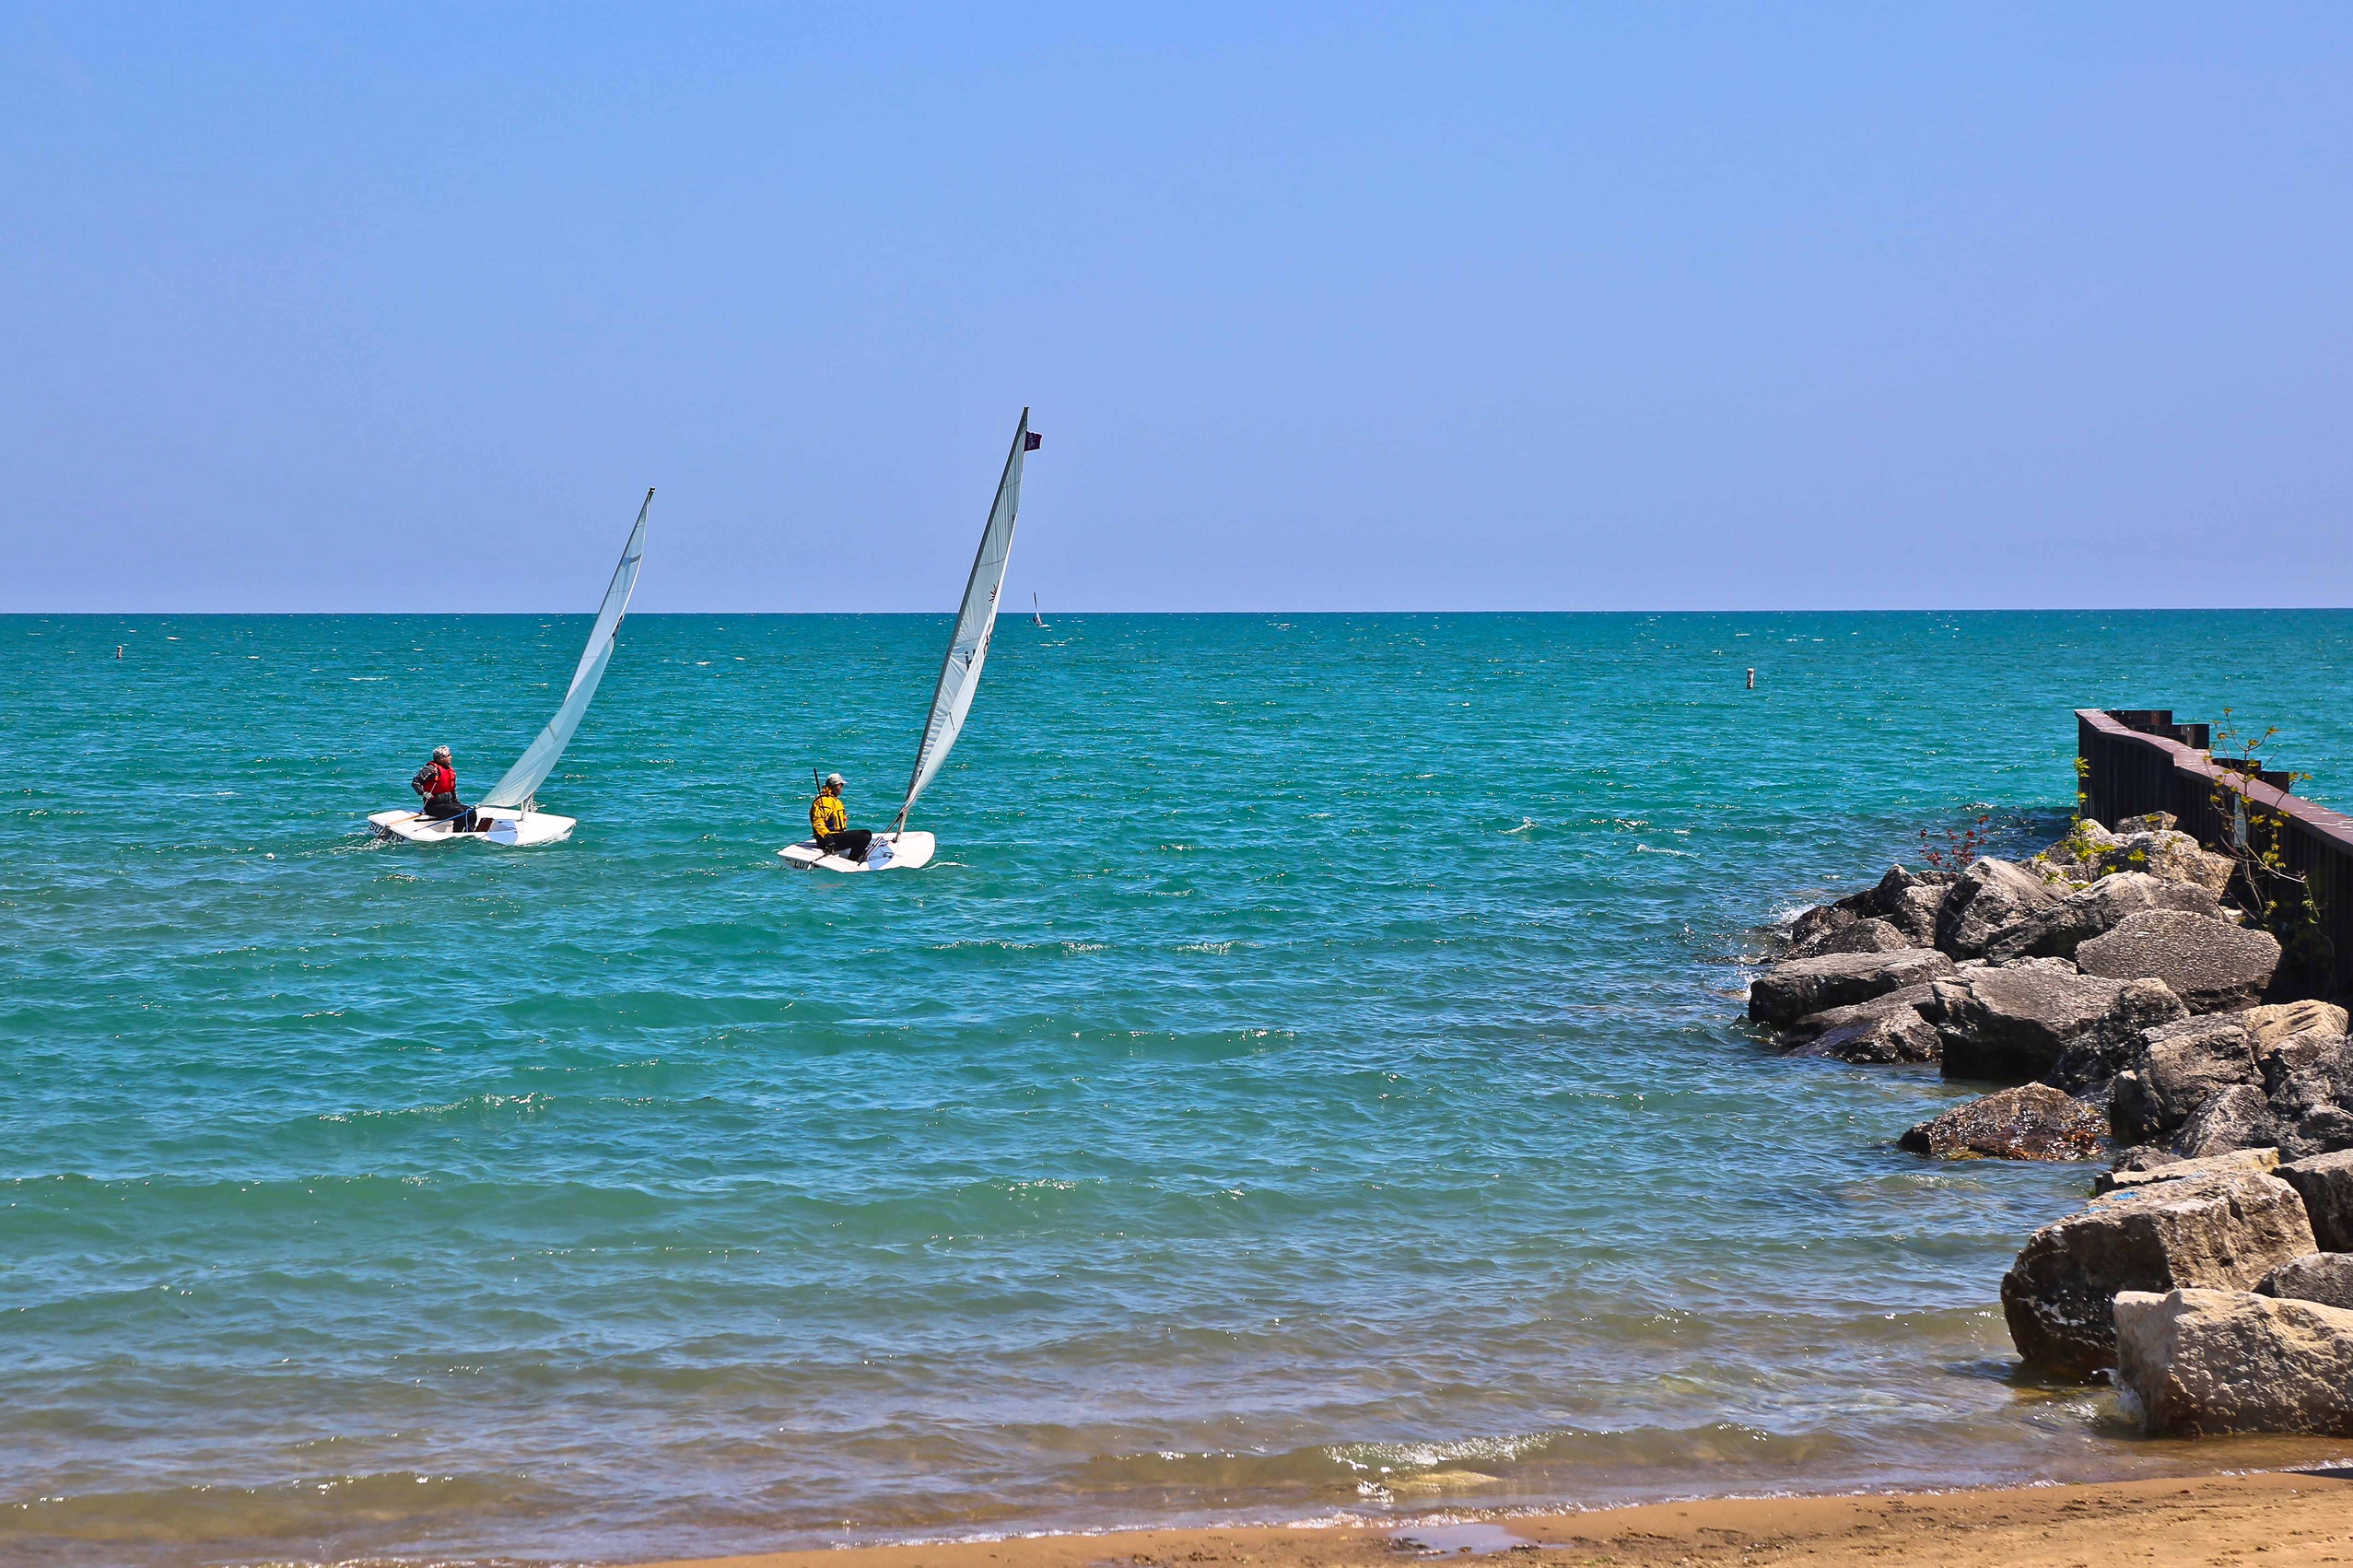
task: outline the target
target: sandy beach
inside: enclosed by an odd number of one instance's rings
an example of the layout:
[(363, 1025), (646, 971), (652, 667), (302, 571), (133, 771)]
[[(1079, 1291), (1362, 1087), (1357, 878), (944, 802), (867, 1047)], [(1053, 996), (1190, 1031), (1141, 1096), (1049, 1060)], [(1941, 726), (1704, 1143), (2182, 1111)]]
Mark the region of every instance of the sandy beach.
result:
[(1819, 1568), (1904, 1562), (2043, 1568), (2099, 1568), (2105, 1564), (2265, 1562), (2268, 1567), (2353, 1560), (2353, 1469), (1925, 1494), (1713, 1500), (1479, 1520), (1469, 1515), (1440, 1515), (1453, 1524), (1170, 1529), (943, 1544), (883, 1546), (673, 1562), (642, 1568), (1171, 1568), (1177, 1564), (1249, 1564), (1253, 1568), (1331, 1568), (1431, 1556), (1536, 1555), (1566, 1562), (1620, 1564), (1805, 1563)]

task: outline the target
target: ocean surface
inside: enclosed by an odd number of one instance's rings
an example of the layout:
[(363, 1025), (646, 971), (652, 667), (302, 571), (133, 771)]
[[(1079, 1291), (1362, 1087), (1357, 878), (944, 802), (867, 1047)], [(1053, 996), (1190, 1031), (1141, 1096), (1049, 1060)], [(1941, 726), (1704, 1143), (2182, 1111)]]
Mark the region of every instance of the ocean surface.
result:
[(2131, 1436), (2102, 1393), (2019, 1378), (1999, 1318), (1996, 1283), (2025, 1234), (2078, 1202), (2085, 1168), (1922, 1162), (1891, 1140), (1966, 1092), (1927, 1071), (1782, 1059), (1741, 1023), (1744, 979), (1776, 919), (1919, 854), (1918, 833), (1987, 813), (2006, 847), (2053, 837), (2071, 800), (2074, 706), (2155, 706), (2282, 729), (2266, 750), (2336, 804), (2353, 798), (2353, 614), (1982, 614), (1090, 616), (1001, 624), (970, 730), (916, 816), (942, 845), (927, 871), (851, 878), (791, 872), (773, 852), (803, 834), (811, 767), (848, 774), (853, 822), (879, 826), (896, 807), (945, 634), (945, 617), (633, 616), (590, 720), (541, 800), (581, 823), (559, 847), (383, 847), (365, 832), (437, 743), (453, 745), (464, 790), (486, 789), (554, 708), (588, 617), (0, 617), (0, 701), (10, 773), (0, 804), (0, 1562), (72, 1564), (642, 1558), (896, 1538), (2155, 1473), (2318, 1457), (2315, 1444), (2157, 1444)]

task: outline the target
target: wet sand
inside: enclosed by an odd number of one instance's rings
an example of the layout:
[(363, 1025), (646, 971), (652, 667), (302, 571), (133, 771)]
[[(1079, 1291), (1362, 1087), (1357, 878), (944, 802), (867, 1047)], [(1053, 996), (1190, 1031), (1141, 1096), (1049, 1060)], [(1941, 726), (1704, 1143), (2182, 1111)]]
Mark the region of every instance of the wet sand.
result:
[(1173, 1529), (915, 1546), (896, 1545), (697, 1560), (691, 1568), (1183, 1568), (1197, 1564), (1248, 1564), (1252, 1568), (1335, 1568), (1506, 1553), (1515, 1560), (1580, 1564), (1676, 1565), (1802, 1563), (1820, 1568), (1917, 1562), (1982, 1568), (2102, 1568), (2109, 1564), (2308, 1564), (2353, 1562), (2353, 1469), (1945, 1493), (1822, 1498), (1726, 1499), (1481, 1520), (1447, 1514), (1457, 1524)]

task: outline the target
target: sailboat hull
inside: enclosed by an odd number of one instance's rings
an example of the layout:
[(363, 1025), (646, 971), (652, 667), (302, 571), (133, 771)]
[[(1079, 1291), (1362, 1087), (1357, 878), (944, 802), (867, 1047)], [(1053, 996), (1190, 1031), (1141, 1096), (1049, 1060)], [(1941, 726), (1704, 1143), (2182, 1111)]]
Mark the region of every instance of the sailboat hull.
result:
[(488, 823), (486, 830), (474, 833), (452, 832), (449, 820), (427, 819), (415, 811), (389, 811), (371, 814), (368, 821), (381, 837), (410, 843), (484, 842), (511, 847), (530, 847), (557, 842), (567, 838), (577, 825), (577, 819), (548, 813), (494, 807), (476, 807), (477, 818)]
[(776, 851), (787, 863), (804, 869), (819, 869), (848, 873), (900, 869), (919, 869), (930, 863), (937, 848), (933, 834), (907, 829), (894, 838), (878, 833), (873, 842), (874, 849), (887, 850), (887, 858), (874, 855), (868, 861), (859, 862), (822, 851), (813, 838)]

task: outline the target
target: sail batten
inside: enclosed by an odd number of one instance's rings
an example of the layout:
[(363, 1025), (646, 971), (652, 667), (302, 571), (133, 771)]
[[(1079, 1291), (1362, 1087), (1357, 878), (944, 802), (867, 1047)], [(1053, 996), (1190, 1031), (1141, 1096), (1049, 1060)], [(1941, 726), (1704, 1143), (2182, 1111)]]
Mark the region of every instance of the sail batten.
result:
[(607, 666), (638, 574), (646, 528), (653, 490), (650, 488), (612, 579), (565, 697), (555, 715), (509, 771), (479, 803), (486, 807), (520, 808), (526, 806), (553, 770), (579, 725)]
[(992, 635), (1018, 510), (1024, 455), (1035, 442), (1027, 427), (1028, 409), (1024, 409), (984, 531), (943, 661), (904, 802), (893, 825), (894, 833), (903, 827), (919, 797), (935, 776), (960, 734), (970, 708)]

